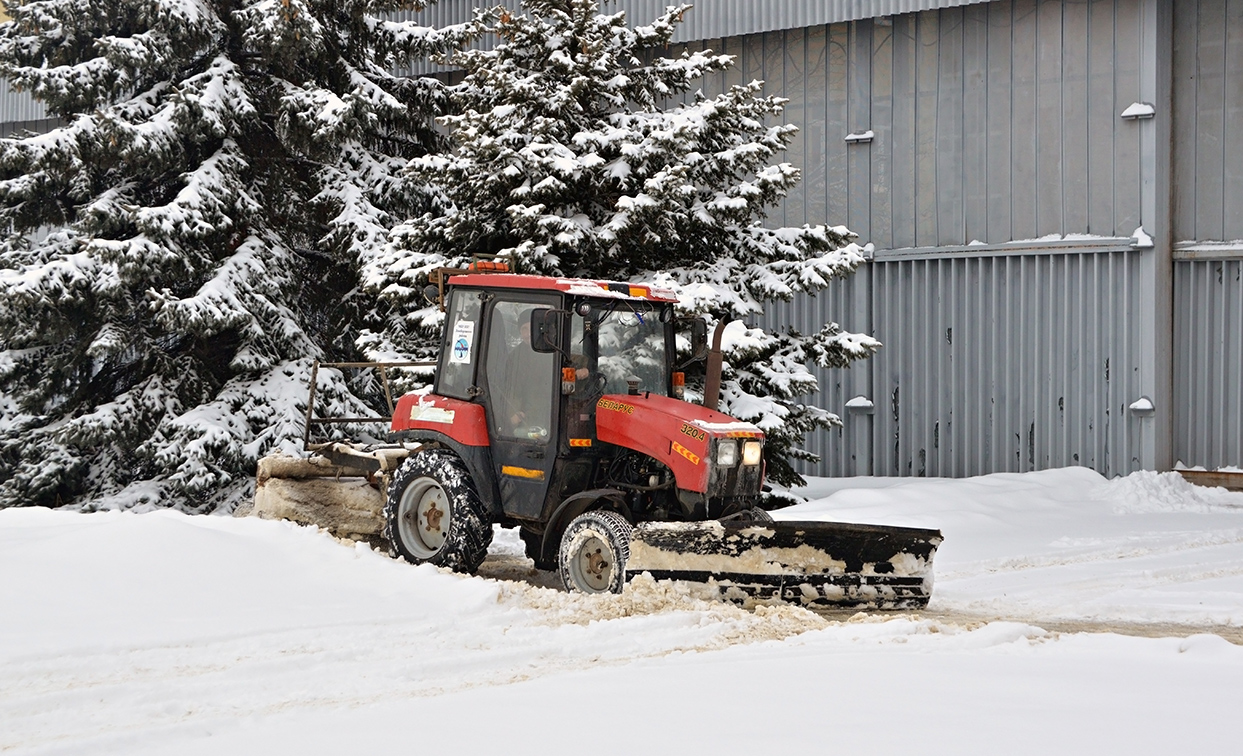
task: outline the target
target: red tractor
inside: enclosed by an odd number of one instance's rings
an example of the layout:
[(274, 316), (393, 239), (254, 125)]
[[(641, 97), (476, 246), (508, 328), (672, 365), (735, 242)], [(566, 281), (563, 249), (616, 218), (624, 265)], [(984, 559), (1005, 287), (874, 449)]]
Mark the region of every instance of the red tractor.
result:
[[(649, 571), (654, 577), (713, 582), (727, 599), (754, 597), (808, 603), (901, 607), (926, 605), (931, 589), (931, 561), (942, 536), (935, 530), (814, 522), (776, 522), (760, 507), (764, 477), (764, 432), (714, 410), (720, 375), (719, 328), (709, 360), (705, 407), (684, 401), (676, 345), (680, 329), (698, 360), (708, 352), (704, 321), (675, 317), (673, 292), (633, 284), (506, 274), (445, 271), (439, 278), (439, 295), (447, 319), (431, 392), (403, 395), (392, 409), (387, 443), (375, 445), (331, 443), (310, 446), (318, 457), (289, 466), (364, 476), (364, 485), (383, 497), (382, 536), (403, 559), (473, 573), (486, 556), (494, 523), (519, 528), (528, 556), (542, 569), (557, 569), (567, 589), (591, 593), (620, 592), (629, 576)], [(260, 466), (258, 501), (273, 479), (307, 477)], [(330, 487), (320, 486), (317, 507), (332, 509)]]

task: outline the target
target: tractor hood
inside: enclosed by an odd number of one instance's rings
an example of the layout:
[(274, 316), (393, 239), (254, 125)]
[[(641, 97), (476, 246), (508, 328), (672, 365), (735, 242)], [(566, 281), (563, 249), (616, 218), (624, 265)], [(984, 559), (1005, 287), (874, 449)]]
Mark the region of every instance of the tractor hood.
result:
[(641, 452), (663, 463), (673, 471), (679, 488), (700, 493), (708, 493), (717, 442), (723, 439), (763, 439), (764, 433), (754, 425), (685, 401), (656, 395), (611, 394), (599, 398), (596, 408), (597, 437), (600, 441)]

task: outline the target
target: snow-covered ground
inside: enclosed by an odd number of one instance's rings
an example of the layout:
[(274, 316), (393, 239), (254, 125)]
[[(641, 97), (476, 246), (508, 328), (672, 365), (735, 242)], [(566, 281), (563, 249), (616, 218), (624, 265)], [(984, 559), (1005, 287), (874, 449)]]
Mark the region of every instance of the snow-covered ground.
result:
[[(1110, 482), (1082, 468), (961, 480), (864, 479), (811, 481), (808, 504), (777, 513), (787, 519), (833, 519), (939, 527), (947, 537), (936, 560), (937, 583), (928, 613), (821, 616), (791, 607), (744, 610), (698, 599), (691, 587), (636, 580), (622, 596), (574, 597), (530, 584), (548, 581), (521, 564), (517, 536), (501, 530), (485, 572), (529, 578), (529, 582), (459, 576), (401, 563), (289, 523), (172, 513), (82, 515), (38, 509), (0, 510), (0, 751), (20, 753), (226, 754), (453, 753), (557, 754), (742, 753), (1099, 754), (1240, 753), (1232, 712), (1243, 694), (1243, 649), (1222, 638), (1243, 638), (1243, 494), (1193, 488), (1175, 476), (1142, 473)], [(1127, 632), (1068, 632), (1081, 626)]]

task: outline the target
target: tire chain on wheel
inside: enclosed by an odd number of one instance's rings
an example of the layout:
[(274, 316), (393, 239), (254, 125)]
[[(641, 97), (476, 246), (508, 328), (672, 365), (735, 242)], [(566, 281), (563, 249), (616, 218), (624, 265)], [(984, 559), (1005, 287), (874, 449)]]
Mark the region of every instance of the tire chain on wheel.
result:
[(617, 572), (611, 581), (610, 592), (620, 593), (625, 581), (625, 566), (629, 557), (629, 548), (633, 527), (624, 517), (617, 513), (606, 510), (591, 510), (580, 515), (572, 521), (563, 534), (561, 546), (558, 551), (558, 571), (565, 588), (570, 591), (574, 591), (566, 558), (567, 551), (575, 545), (575, 540), (586, 540), (590, 533), (613, 545), (617, 550), (615, 567)]
[[(414, 563), (427, 563), (465, 573), (474, 573), (486, 556), (493, 534), (490, 520), (464, 463), (453, 453), (445, 450), (433, 449), (414, 454), (405, 460), (393, 476), (387, 492), (382, 536), (390, 543), (390, 555), (403, 558)], [(443, 490), (450, 505), (449, 528), (443, 547), (429, 559), (416, 558), (401, 544), (397, 522), (402, 494), (413, 481), (425, 477), (432, 478)]]

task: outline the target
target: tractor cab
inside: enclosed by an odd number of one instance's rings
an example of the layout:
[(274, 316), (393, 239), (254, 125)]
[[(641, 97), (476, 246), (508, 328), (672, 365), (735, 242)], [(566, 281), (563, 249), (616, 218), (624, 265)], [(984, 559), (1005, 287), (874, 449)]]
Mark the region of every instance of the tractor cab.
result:
[[(429, 440), (452, 429), (426, 422), (454, 413), (453, 427), (461, 427), (456, 413), (472, 414), (477, 436), (447, 440), (476, 472), (476, 481), (495, 481), (492, 492), (480, 491), (496, 513), (542, 533), (564, 502), (590, 491), (605, 491), (639, 519), (679, 519), (709, 514), (707, 475), (682, 475), (692, 485), (680, 495), (677, 467), (706, 467), (707, 450), (692, 451), (690, 447), (708, 442), (708, 433), (684, 423), (694, 415), (719, 415), (682, 401), (683, 375), (675, 370), (677, 330), (683, 329), (695, 353), (706, 350), (703, 320), (675, 318), (673, 292), (637, 285), (516, 275), (454, 275), (446, 292), (444, 339), (431, 394), (401, 400), (411, 405), (408, 412), (399, 403), (392, 426), (401, 440)], [(750, 506), (760, 494), (761, 470), (757, 452), (752, 460), (744, 505)]]

